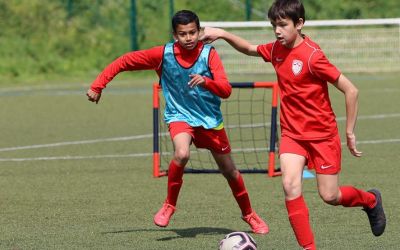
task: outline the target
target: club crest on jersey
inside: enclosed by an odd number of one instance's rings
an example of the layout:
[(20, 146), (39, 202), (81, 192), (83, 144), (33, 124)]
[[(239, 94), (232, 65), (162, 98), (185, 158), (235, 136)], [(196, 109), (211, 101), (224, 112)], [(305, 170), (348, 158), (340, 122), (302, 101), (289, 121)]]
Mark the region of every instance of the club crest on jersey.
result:
[(293, 60), (292, 65), (292, 71), (296, 76), (301, 73), (303, 65), (303, 62), (299, 60)]

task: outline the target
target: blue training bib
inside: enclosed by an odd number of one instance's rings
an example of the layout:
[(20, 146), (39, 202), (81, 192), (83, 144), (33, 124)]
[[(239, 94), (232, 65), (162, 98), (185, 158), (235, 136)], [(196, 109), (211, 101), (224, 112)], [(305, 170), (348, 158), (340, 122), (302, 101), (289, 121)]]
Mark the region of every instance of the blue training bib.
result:
[(207, 129), (218, 127), (223, 121), (220, 109), (221, 101), (219, 97), (201, 86), (197, 86), (193, 88), (188, 87), (188, 82), (192, 79), (188, 76), (192, 74), (197, 74), (211, 78), (213, 78), (208, 66), (208, 60), (210, 51), (213, 46), (205, 44), (196, 62), (189, 68), (185, 68), (180, 65), (176, 59), (173, 49), (174, 45), (172, 42), (165, 45), (163, 59), (162, 72), (160, 80), (166, 104), (164, 115), (164, 119), (167, 124), (177, 121), (182, 121), (187, 123), (193, 127), (197, 127), (201, 126)]

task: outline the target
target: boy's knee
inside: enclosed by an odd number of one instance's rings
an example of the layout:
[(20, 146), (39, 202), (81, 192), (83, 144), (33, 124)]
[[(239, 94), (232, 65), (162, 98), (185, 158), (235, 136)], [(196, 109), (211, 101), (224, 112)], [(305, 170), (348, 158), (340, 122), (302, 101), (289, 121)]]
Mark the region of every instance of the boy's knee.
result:
[(333, 205), (338, 205), (338, 195), (334, 193), (319, 193), (320, 196), (323, 201), (328, 204)]
[(286, 197), (289, 198), (298, 197), (300, 194), (301, 196), (301, 180), (300, 182), (292, 179), (286, 178), (282, 180), (282, 183), (283, 187)]
[(238, 170), (234, 169), (236, 168), (231, 168), (229, 169), (222, 169), (220, 170), (223, 175), (227, 180), (231, 180), (236, 178), (238, 173)]
[(182, 166), (186, 164), (188, 162), (190, 155), (190, 154), (189, 150), (176, 150), (174, 154), (174, 160)]
[(282, 180), (282, 184), (284, 189), (289, 191), (294, 189), (298, 188), (299, 184), (297, 181), (290, 179), (287, 178)]

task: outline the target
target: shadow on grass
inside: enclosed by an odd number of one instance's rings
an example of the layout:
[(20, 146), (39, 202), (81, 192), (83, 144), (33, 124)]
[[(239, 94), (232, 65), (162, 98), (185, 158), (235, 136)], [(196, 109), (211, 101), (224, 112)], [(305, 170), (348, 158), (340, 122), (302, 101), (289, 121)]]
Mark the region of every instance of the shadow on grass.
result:
[[(234, 231), (226, 228), (203, 227), (193, 227), (195, 228), (177, 229), (172, 228), (170, 229), (136, 229), (122, 230), (116, 231), (104, 232), (101, 234), (117, 234), (121, 233), (140, 232), (169, 232), (167, 231), (173, 232), (177, 234), (176, 236), (165, 237), (163, 238), (157, 239), (157, 241), (166, 241), (181, 238), (194, 238), (198, 235), (225, 235)], [(246, 232), (249, 233), (251, 232)]]

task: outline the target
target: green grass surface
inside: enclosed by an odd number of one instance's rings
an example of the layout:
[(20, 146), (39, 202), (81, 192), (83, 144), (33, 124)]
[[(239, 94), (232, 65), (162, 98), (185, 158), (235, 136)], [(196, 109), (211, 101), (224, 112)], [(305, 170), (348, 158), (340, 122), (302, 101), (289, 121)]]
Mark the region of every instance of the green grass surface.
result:
[[(240, 218), (240, 212), (223, 177), (217, 174), (185, 175), (177, 211), (168, 228), (158, 228), (152, 223), (153, 215), (161, 205), (166, 193), (166, 178), (152, 178), (152, 156), (136, 157), (128, 154), (152, 153), (151, 138), (122, 141), (108, 141), (22, 149), (16, 147), (81, 141), (152, 134), (151, 79), (135, 80), (124, 80), (112, 82), (104, 92), (102, 101), (97, 105), (87, 102), (85, 95), (86, 86), (81, 84), (60, 84), (4, 86), (0, 89), (0, 126), (1, 130), (0, 151), (0, 249), (215, 249), (224, 235), (232, 231), (249, 231), (248, 227)], [(385, 234), (378, 238), (372, 235), (366, 215), (358, 208), (331, 207), (323, 203), (317, 194), (315, 178), (304, 181), (304, 194), (310, 211), (312, 224), (319, 249), (397, 249), (400, 242), (399, 206), (400, 200), (397, 188), (399, 177), (400, 147), (399, 74), (353, 75), (348, 76), (360, 88), (360, 107), (357, 131), (360, 149), (365, 154), (359, 159), (353, 158), (343, 147), (343, 169), (340, 180), (344, 184), (353, 184), (361, 189), (379, 188), (382, 192), (388, 223)], [(268, 178), (261, 174), (243, 175), (254, 208), (268, 222), (271, 232), (266, 236), (253, 235), (260, 249), (299, 249), (289, 224), (284, 204), (280, 177)], [(343, 94), (331, 88), (332, 103), (339, 118), (345, 115)], [(115, 155), (108, 158), (94, 158), (94, 156)], [(344, 122), (338, 121), (342, 135)], [(59, 159), (79, 156), (85, 159)], [(259, 80), (247, 76), (247, 80)]]

